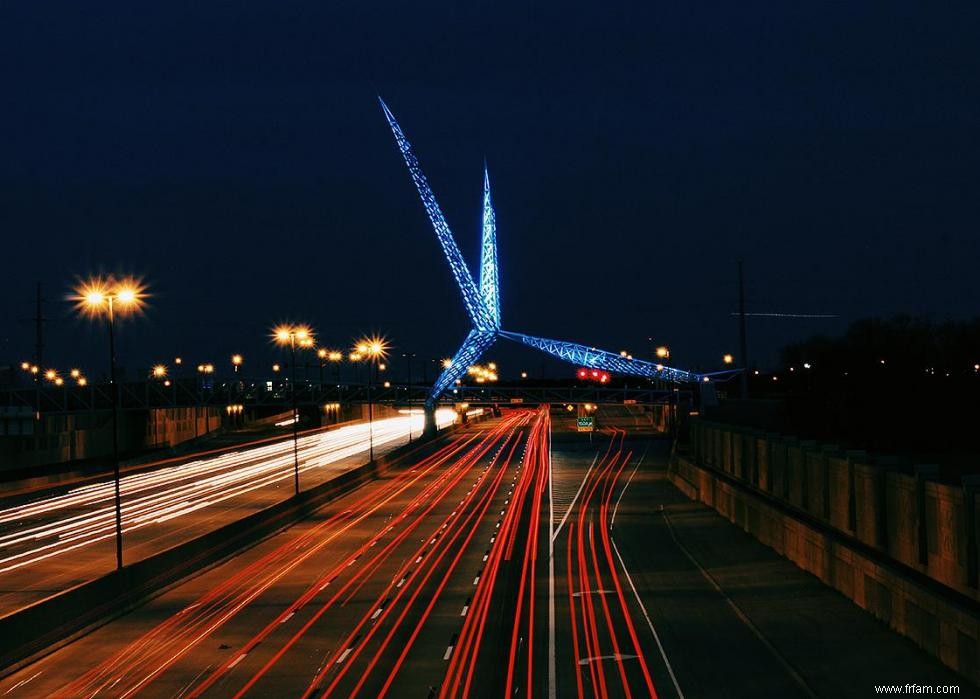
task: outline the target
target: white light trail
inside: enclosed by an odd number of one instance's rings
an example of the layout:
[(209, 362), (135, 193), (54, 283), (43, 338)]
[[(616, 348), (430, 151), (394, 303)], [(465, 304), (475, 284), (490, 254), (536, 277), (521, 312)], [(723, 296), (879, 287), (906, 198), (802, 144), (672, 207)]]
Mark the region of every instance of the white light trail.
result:
[[(123, 503), (123, 534), (149, 526), (170, 522), (186, 515), (266, 487), (272, 488), (293, 477), (293, 441), (287, 440), (121, 478), (120, 486)], [(114, 484), (109, 481), (77, 488), (64, 493), (0, 510), (0, 575), (114, 537)], [(368, 450), (369, 425), (360, 423), (327, 432), (301, 437), (298, 441), (300, 473), (314, 471)], [(406, 437), (410, 429), (417, 434), (422, 429), (424, 417), (418, 413), (408, 416), (375, 420), (373, 427), (375, 448)], [(457, 420), (450, 408), (436, 411), (437, 426), (441, 428)]]

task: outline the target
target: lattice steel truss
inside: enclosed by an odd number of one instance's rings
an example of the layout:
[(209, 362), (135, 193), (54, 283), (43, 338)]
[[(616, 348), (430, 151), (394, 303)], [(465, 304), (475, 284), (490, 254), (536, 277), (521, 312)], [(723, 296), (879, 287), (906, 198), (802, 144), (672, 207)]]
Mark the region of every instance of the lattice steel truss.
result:
[(433, 409), (444, 391), (453, 386), (494, 342), (498, 336), (539, 350), (573, 364), (629, 375), (679, 382), (698, 382), (712, 376), (729, 375), (740, 370), (704, 374), (695, 373), (663, 365), (623, 357), (617, 354), (574, 343), (548, 339), (502, 330), (501, 323), (495, 213), (492, 205), (488, 171), (484, 165), (483, 214), (479, 288), (478, 289), (408, 140), (387, 105), (379, 98), (383, 110), (458, 286), (473, 327), (454, 357), (435, 382), (426, 400), (426, 408)]
[(381, 101), (382, 107), (424, 206), (463, 298), (464, 305), (474, 327), (479, 330), (491, 330), (495, 328), (492, 316), (482, 296), (476, 286), (448, 225), (414, 153), (399, 125), (385, 103)]
[(484, 184), (480, 282), (480, 290), (495, 327), (499, 329), (501, 322), (495, 215), (491, 200), (488, 170), (484, 164)]
[(631, 359), (606, 351), (569, 342), (540, 338), (523, 334), (500, 330), (500, 336), (535, 348), (566, 361), (580, 366), (599, 369), (620, 374), (634, 375), (675, 382), (689, 382), (703, 380), (704, 375), (635, 359)]

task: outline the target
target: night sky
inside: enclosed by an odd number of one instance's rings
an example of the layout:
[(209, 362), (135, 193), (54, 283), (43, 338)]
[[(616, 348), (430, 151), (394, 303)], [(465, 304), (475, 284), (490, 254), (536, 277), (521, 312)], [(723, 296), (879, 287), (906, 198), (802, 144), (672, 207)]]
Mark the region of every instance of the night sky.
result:
[[(673, 364), (711, 366), (736, 346), (736, 259), (746, 260), (749, 311), (838, 314), (830, 320), (751, 319), (750, 354), (765, 366), (787, 340), (840, 331), (854, 318), (902, 312), (964, 318), (979, 310), (980, 8), (976, 3), (701, 2), (697, 3), (439, 2), (240, 2), (6, 2), (0, 8), (0, 122), (4, 139), (0, 160), (0, 365), (32, 357), (34, 283), (42, 281), (48, 300), (47, 364), (102, 369), (104, 348), (100, 329), (73, 318), (64, 297), (76, 276), (99, 271), (142, 274), (155, 294), (146, 316), (122, 327), (121, 361), (131, 369), (180, 355), (223, 366), (236, 350), (263, 372), (276, 354), (264, 337), (276, 320), (303, 320), (313, 324), (324, 344), (347, 346), (355, 335), (376, 330), (422, 358), (449, 355), (468, 329), (461, 302), (375, 97), (382, 94), (413, 144), (465, 256), (477, 261), (483, 160), (488, 161), (497, 212), (505, 328), (649, 355), (648, 336), (671, 345)], [(539, 355), (522, 349), (495, 352), (506, 374), (541, 365)]]

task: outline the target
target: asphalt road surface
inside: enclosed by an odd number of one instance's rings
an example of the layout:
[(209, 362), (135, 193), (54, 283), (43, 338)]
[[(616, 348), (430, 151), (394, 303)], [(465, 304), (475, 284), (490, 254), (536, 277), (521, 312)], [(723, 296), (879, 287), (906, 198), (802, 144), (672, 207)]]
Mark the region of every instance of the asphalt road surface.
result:
[[(280, 501), (294, 493), (293, 441), (287, 440), (122, 477), (121, 486), (124, 562), (133, 562)], [(0, 510), (0, 613), (7, 613), (49, 595), (102, 574), (115, 568), (115, 530), (114, 483), (110, 481), (70, 488), (63, 488), (25, 498), (9, 499)], [(406, 442), (410, 427), (416, 436), (421, 432), (421, 414), (376, 420), (372, 426), (361, 423), (299, 438), (298, 452), (301, 489), (312, 487), (365, 462), (372, 437), (376, 456)], [(440, 425), (452, 422), (452, 411), (440, 411)]]
[(575, 434), (571, 417), (528, 408), (455, 432), (431, 455), (401, 467), (330, 504), (313, 517), (182, 584), (0, 681), (0, 696), (63, 697), (318, 697), (583, 696), (748, 697), (873, 696), (875, 684), (960, 685), (960, 697), (977, 694), (962, 680), (846, 600), (702, 506), (689, 501), (664, 479), (668, 443), (632, 416), (600, 416), (600, 433)]

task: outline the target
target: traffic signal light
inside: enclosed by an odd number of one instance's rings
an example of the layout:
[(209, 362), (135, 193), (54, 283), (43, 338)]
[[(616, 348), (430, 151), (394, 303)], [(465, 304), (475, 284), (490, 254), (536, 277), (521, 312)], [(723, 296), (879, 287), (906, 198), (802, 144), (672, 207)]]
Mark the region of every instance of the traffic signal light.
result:
[(577, 371), (577, 375), (580, 380), (586, 381), (590, 381), (598, 383), (605, 384), (610, 381), (610, 375), (606, 371), (595, 369), (585, 368), (581, 368)]

